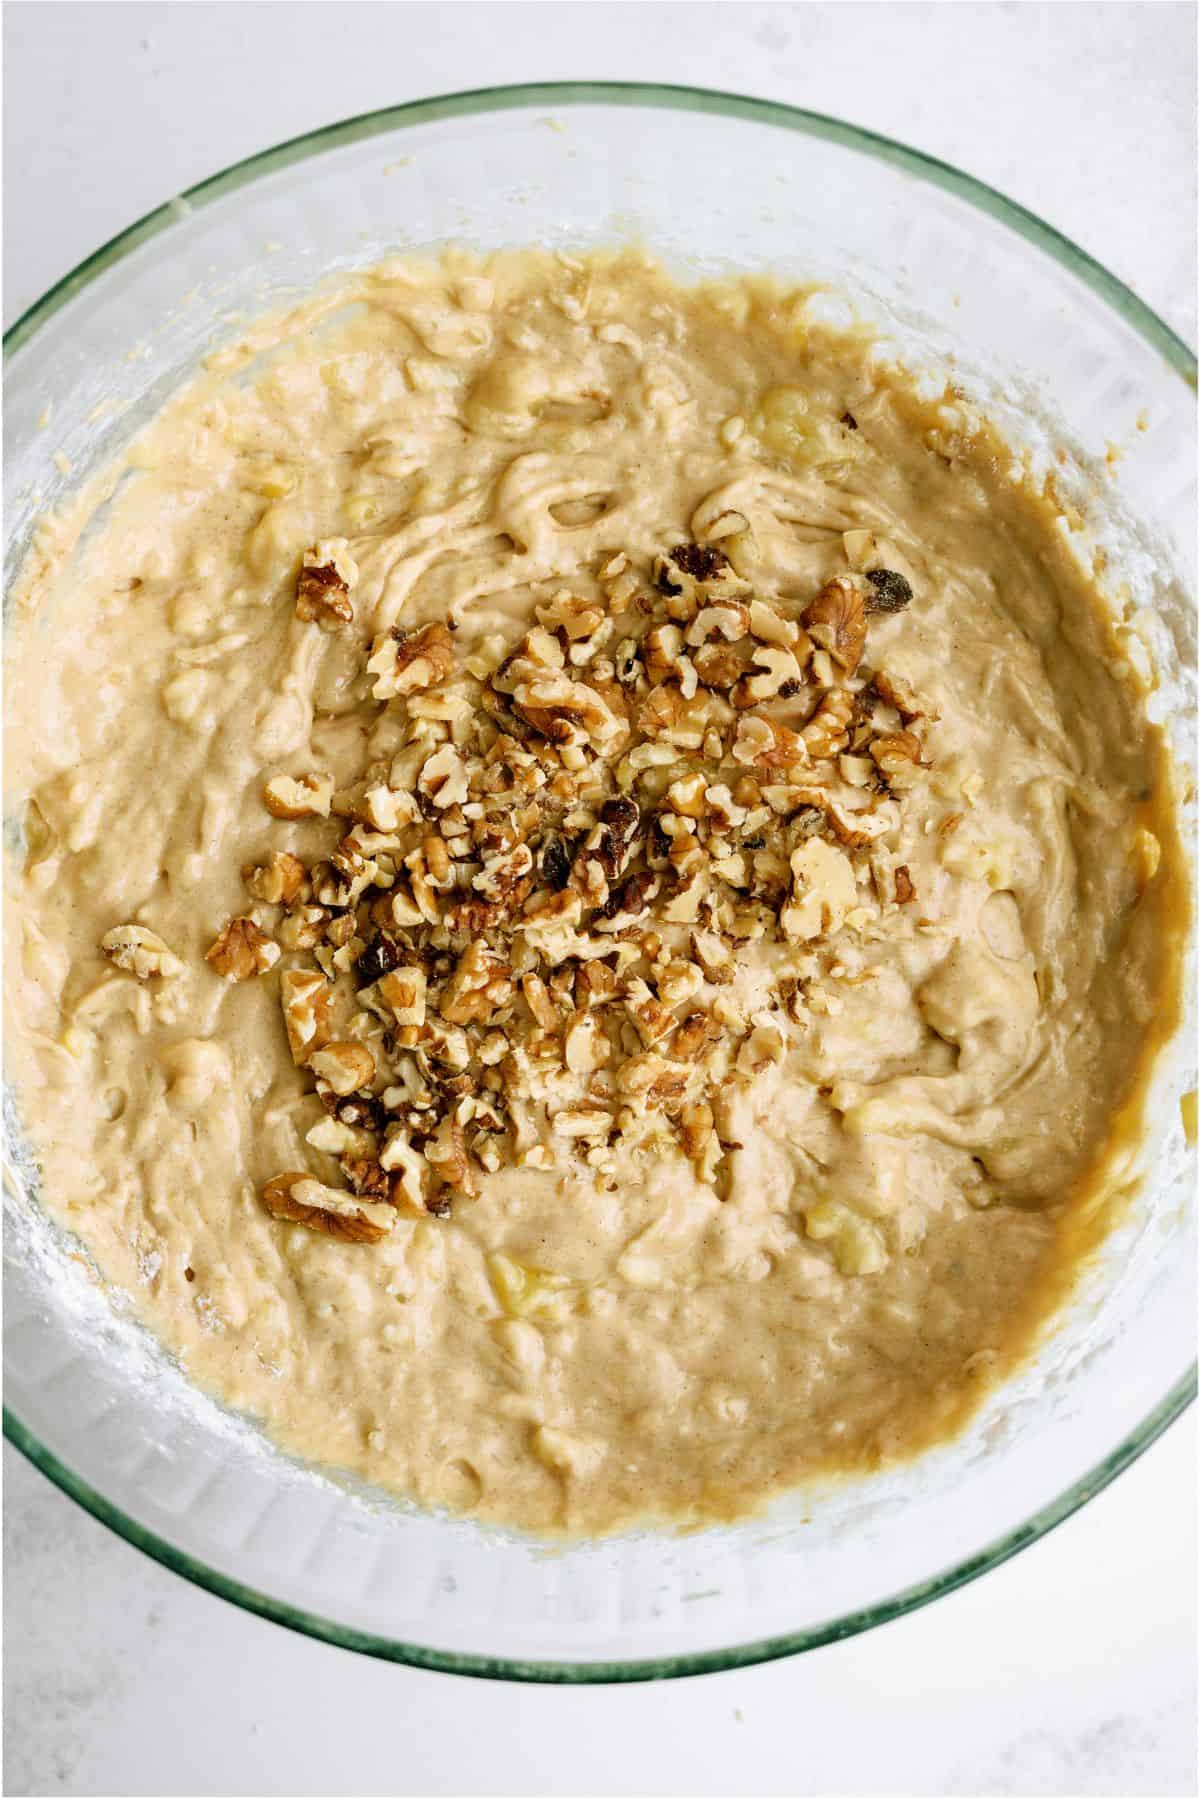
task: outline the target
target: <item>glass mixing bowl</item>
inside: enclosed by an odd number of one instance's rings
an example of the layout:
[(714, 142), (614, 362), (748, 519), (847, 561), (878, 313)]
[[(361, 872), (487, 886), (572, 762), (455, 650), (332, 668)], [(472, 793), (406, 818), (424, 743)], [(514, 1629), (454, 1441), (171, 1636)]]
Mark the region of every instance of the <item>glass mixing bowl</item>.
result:
[[(10, 574), (39, 512), (116, 454), (203, 354), (258, 313), (335, 270), (450, 239), (484, 247), (533, 241), (563, 247), (636, 239), (685, 272), (764, 267), (850, 291), (916, 366), (953, 367), (1036, 459), (1067, 449), (1060, 476), (1108, 547), (1127, 642), (1147, 644), (1163, 676), (1154, 703), (1182, 744), (1191, 702), (1195, 357), (1128, 289), (1036, 218), (955, 170), (832, 119), (708, 91), (581, 83), (455, 95), (353, 119), (262, 154), (176, 198), (95, 254), (21, 319), (8, 336), (6, 504)], [(1161, 1059), (1136, 1197), (1033, 1362), (989, 1400), (961, 1439), (883, 1477), (795, 1494), (760, 1519), (684, 1537), (653, 1531), (563, 1550), (411, 1508), (293, 1461), (188, 1384), (172, 1361), (92, 1282), (36, 1206), (12, 1115), (4, 1338), (10, 1439), (88, 1510), (169, 1567), (249, 1609), (343, 1646), (428, 1667), (498, 1677), (568, 1681), (635, 1679), (724, 1668), (799, 1651), (899, 1616), (991, 1568), (1065, 1519), (1150, 1444), (1193, 1397), (1194, 1256), (1179, 1096), (1190, 1084), (1191, 1019)], [(1116, 483), (1103, 463), (1110, 442), (1123, 450)]]

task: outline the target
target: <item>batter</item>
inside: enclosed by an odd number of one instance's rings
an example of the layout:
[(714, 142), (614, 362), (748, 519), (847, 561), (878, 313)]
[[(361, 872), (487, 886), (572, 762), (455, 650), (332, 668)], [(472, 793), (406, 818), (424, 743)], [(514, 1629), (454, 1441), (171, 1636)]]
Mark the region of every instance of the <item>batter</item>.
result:
[(541, 1532), (601, 1533), (651, 1518), (691, 1523), (742, 1515), (814, 1474), (878, 1467), (949, 1434), (1027, 1351), (1069, 1285), (1116, 1152), (1133, 1129), (1153, 1045), (1174, 1014), (1179, 878), (1159, 741), (1048, 498), (1021, 480), (1002, 444), (953, 392), (923, 401), (862, 335), (822, 328), (806, 295), (755, 282), (684, 289), (638, 254), (592, 259), (512, 254), (381, 265), (217, 355), (98, 487), (41, 528), (18, 589), (9, 684), (9, 792), (24, 822), (24, 865), (10, 870), (9, 1064), (42, 1173), (41, 1196), (196, 1380), (290, 1448), (415, 1498)]

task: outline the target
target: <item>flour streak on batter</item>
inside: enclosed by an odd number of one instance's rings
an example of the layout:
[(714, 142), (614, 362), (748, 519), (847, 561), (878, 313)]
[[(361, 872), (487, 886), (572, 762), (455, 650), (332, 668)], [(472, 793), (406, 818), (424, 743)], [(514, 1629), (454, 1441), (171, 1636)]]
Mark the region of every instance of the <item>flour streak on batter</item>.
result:
[(1175, 994), (1179, 877), (1158, 739), (1048, 501), (1017, 481), (1000, 442), (953, 394), (922, 402), (860, 335), (833, 335), (766, 282), (685, 291), (636, 255), (586, 261), (509, 255), (380, 266), (218, 356), (95, 492), (41, 529), (20, 583), (9, 686), (9, 800), (24, 813), (28, 857), (10, 876), (9, 1062), (43, 1171), (42, 1196), (200, 1384), (257, 1416), (285, 1446), (416, 1497), (540, 1531), (604, 1532), (649, 1517), (694, 1521), (740, 1514), (813, 1474), (879, 1465), (947, 1435), (1028, 1349), (1070, 1281), (1078, 1206), (1103, 1188)]

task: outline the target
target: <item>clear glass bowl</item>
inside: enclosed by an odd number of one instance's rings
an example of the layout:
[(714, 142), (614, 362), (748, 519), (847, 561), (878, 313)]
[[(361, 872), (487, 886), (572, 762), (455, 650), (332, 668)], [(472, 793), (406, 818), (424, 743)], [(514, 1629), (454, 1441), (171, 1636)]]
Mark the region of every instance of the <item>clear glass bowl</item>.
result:
[[(1182, 743), (1191, 704), (1195, 357), (1112, 275), (1032, 216), (959, 172), (846, 124), (766, 103), (695, 90), (583, 83), (494, 90), (422, 102), (339, 124), (245, 162), (175, 199), (96, 253), (19, 321), (8, 337), (6, 502), (10, 574), (39, 511), (115, 454), (208, 348), (236, 334), (245, 319), (337, 270), (413, 246), (644, 241), (684, 272), (763, 267), (850, 290), (917, 366), (954, 366), (1036, 456), (1069, 448), (1064, 472), (1111, 548), (1127, 628), (1147, 639), (1165, 677), (1155, 702)], [(346, 1647), (423, 1666), (495, 1677), (568, 1681), (637, 1679), (731, 1667), (816, 1646), (899, 1616), (993, 1567), (1071, 1514), (1143, 1450), (1194, 1396), (1194, 1249), (1179, 1095), (1192, 1082), (1190, 1018), (1160, 1066), (1139, 1194), (1034, 1362), (990, 1400), (961, 1440), (881, 1478), (793, 1495), (760, 1520), (680, 1538), (654, 1531), (561, 1550), (411, 1508), (297, 1464), (189, 1385), (158, 1346), (91, 1283), (26, 1191), (15, 1117), (6, 1237), (6, 1433), (37, 1465), (95, 1515), (174, 1570), (256, 1612)], [(1123, 446), (1119, 484), (1103, 472), (1108, 443)]]

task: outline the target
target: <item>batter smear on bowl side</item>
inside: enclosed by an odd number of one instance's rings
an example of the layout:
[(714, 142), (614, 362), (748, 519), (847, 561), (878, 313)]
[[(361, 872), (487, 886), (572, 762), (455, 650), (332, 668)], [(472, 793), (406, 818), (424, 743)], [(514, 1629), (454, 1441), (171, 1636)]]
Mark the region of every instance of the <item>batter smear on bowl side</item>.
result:
[(257, 1417), (283, 1446), (417, 1499), (546, 1533), (735, 1517), (815, 1475), (879, 1467), (950, 1435), (1053, 1317), (1138, 1118), (1147, 1067), (1175, 1007), (1181, 880), (1160, 740), (1046, 492), (1034, 492), (995, 433), (950, 391), (928, 400), (858, 332), (820, 325), (805, 294), (754, 281), (683, 288), (643, 256), (502, 255), (380, 265), (219, 352), (99, 484), (40, 528), (17, 591), (9, 682), (9, 789), (24, 821), (24, 863), (10, 872), (9, 1065), (42, 1174), (41, 1197), (201, 1386)]

